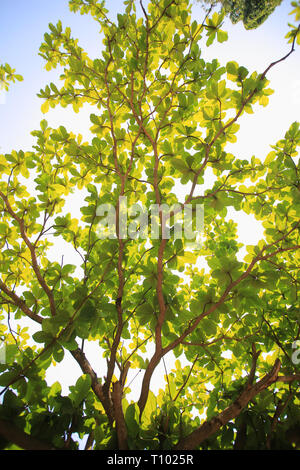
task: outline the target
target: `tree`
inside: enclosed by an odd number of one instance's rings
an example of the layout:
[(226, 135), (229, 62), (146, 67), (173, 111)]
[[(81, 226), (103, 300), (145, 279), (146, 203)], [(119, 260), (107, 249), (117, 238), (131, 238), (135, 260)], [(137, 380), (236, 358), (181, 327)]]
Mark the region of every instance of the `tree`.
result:
[[(62, 88), (52, 83), (40, 92), (44, 114), (51, 107), (72, 105), (75, 112), (88, 103), (96, 110), (90, 116), (94, 138), (89, 143), (62, 126), (54, 130), (43, 118), (40, 129), (33, 132), (37, 142), (31, 151), (14, 151), (0, 157), (1, 265), (1, 335), (5, 337), (5, 360), (1, 366), (0, 436), (2, 448), (49, 449), (77, 449), (76, 432), (87, 449), (168, 449), (295, 448), (299, 422), (298, 357), (299, 319), (299, 164), (296, 157), (300, 139), (299, 123), (293, 123), (263, 161), (259, 159), (243, 160), (226, 151), (226, 143), (235, 142), (240, 115), (253, 112), (257, 104), (266, 106), (271, 92), (267, 77), (269, 70), (290, 57), (299, 39), (299, 28), (291, 26), (288, 36), (290, 47), (285, 56), (269, 64), (262, 73), (251, 72), (232, 61), (223, 66), (216, 59), (209, 63), (200, 57), (201, 48), (228, 37), (220, 28), (225, 14), (215, 13), (201, 24), (191, 20), (189, 0), (151, 0), (147, 11), (142, 2), (140, 18), (133, 0), (125, 1), (126, 11), (113, 23), (99, 0), (70, 0), (70, 10), (91, 15), (101, 26), (104, 48), (100, 58), (92, 60), (60, 22), (51, 25), (39, 50), (48, 70), (62, 66)], [(227, 207), (253, 215), (264, 224), (264, 238), (255, 246), (247, 246), (247, 254), (242, 258), (236, 223), (227, 217)], [(59, 382), (48, 385), (45, 374), (50, 365), (64, 361), (69, 355), (82, 371), (66, 397)], [(171, 353), (175, 362), (156, 396), (150, 387), (153, 374)], [(61, 240), (74, 248), (74, 258), (50, 260), (49, 248)], [(75, 196), (82, 199), (81, 221), (65, 210), (64, 203)], [(210, 169), (216, 176), (209, 189), (199, 192)], [(86, 347), (91, 341), (100, 346), (96, 356), (89, 357)], [(174, 185), (179, 180), (186, 190), (182, 203)], [(129, 397), (132, 388), (136, 392), (139, 371), (142, 377), (136, 401)], [(106, 360), (101, 376), (96, 375), (94, 362)], [(204, 206), (203, 232), (199, 241), (199, 220)], [(24, 325), (24, 318), (37, 328), (34, 333)], [(299, 20), (300, 4), (296, 4), (294, 12)], [(195, 263), (206, 260), (206, 269)], [(198, 237), (191, 241), (191, 227)], [(143, 237), (149, 228), (159, 229)]]
[(245, 29), (254, 29), (261, 25), (270, 15), (282, 2), (282, 0), (217, 0), (213, 1), (205, 0), (199, 0), (205, 3), (214, 6), (220, 3), (230, 18), (233, 23), (238, 23), (236, 22), (242, 21), (244, 25)]

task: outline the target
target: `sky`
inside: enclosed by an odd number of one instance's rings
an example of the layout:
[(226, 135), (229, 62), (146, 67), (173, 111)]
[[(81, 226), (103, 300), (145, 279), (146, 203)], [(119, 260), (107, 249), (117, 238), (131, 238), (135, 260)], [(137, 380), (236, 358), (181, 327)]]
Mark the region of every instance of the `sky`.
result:
[[(89, 54), (91, 58), (96, 58), (101, 50), (101, 36), (99, 36), (99, 25), (87, 16), (70, 13), (67, 0), (0, 0), (0, 63), (9, 63), (18, 73), (23, 75), (25, 81), (10, 85), (10, 90), (0, 99), (0, 153), (8, 153), (13, 149), (30, 150), (35, 139), (29, 134), (40, 127), (40, 121), (45, 118), (53, 128), (63, 125), (74, 132), (79, 132), (88, 138), (90, 124), (89, 117), (90, 111), (86, 108), (77, 115), (68, 109), (56, 108), (43, 116), (40, 108), (43, 101), (36, 96), (39, 90), (51, 82), (58, 83), (59, 70), (48, 72), (44, 69), (44, 61), (38, 54), (38, 50), (50, 22), (56, 24), (60, 18), (64, 27), (71, 27), (73, 37), (79, 38), (79, 43)], [(237, 135), (239, 141), (228, 149), (239, 158), (249, 158), (253, 155), (263, 159), (270, 150), (270, 146), (282, 138), (292, 122), (299, 120), (300, 98), (300, 46), (288, 59), (270, 70), (267, 77), (270, 81), (270, 87), (275, 90), (267, 107), (256, 106), (254, 115), (244, 115), (239, 121), (241, 128)], [(281, 4), (262, 26), (255, 30), (246, 31), (241, 23), (234, 25), (226, 18), (223, 29), (229, 32), (229, 41), (202, 50), (202, 58), (207, 59), (217, 58), (221, 65), (233, 60), (253, 71), (263, 72), (269, 64), (285, 55), (291, 49), (284, 37), (288, 30), (287, 23), (293, 19), (288, 14), (291, 9), (289, 1), (285, 0)], [(248, 244), (255, 243), (261, 238), (262, 232), (261, 226), (252, 217), (239, 215), (239, 234), (241, 241)], [(49, 378), (50, 383), (62, 376), (66, 385), (73, 383), (73, 368), (69, 371), (59, 367), (50, 371)], [(115, 19), (117, 14), (125, 9), (121, 0), (107, 0), (106, 4), (111, 19)], [(204, 10), (196, 3), (193, 7), (193, 18), (202, 22)], [(92, 364), (97, 371), (97, 360)], [(75, 369), (75, 374), (80, 375), (80, 370)], [(166, 362), (168, 368), (168, 356)]]

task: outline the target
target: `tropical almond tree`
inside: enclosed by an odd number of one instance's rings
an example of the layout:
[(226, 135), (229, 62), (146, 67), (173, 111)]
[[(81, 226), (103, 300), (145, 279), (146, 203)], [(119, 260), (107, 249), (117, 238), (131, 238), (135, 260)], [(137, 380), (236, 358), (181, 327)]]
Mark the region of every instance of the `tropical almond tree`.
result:
[[(0, 436), (2, 449), (78, 449), (78, 436), (85, 449), (263, 449), (299, 447), (299, 381), (297, 341), (299, 337), (299, 220), (300, 184), (297, 151), (300, 141), (299, 123), (292, 123), (265, 158), (241, 159), (227, 151), (226, 143), (235, 143), (241, 115), (254, 112), (258, 105), (267, 106), (270, 93), (268, 72), (279, 63), (287, 61), (299, 42), (299, 27), (290, 25), (286, 56), (274, 58), (263, 70), (253, 73), (233, 61), (221, 65), (217, 59), (205, 62), (200, 53), (215, 41), (224, 42), (228, 34), (221, 29), (225, 13), (208, 14), (201, 24), (192, 18), (189, 0), (150, 0), (147, 5), (125, 0), (125, 11), (112, 23), (102, 1), (94, 0), (70, 0), (70, 10), (91, 15), (101, 27), (103, 42), (102, 55), (93, 61), (61, 23), (50, 24), (39, 51), (49, 69), (61, 67), (60, 84), (51, 83), (39, 92), (43, 113), (56, 106), (72, 106), (76, 113), (86, 104), (95, 107), (90, 116), (93, 139), (89, 142), (62, 126), (54, 130), (44, 118), (33, 134), (37, 140), (31, 151), (16, 151), (0, 156), (1, 330), (5, 345), (1, 368)], [(256, 245), (244, 247), (237, 238), (237, 224), (227, 216), (230, 207), (256, 217), (264, 227), (264, 238)], [(48, 368), (71, 357), (82, 373), (64, 396), (60, 382), (47, 384), (46, 375)], [(151, 380), (168, 355), (173, 357), (173, 368), (166, 368), (158, 394), (151, 389)], [(48, 251), (61, 242), (73, 248), (74, 256), (53, 260)], [(80, 221), (63, 207), (71, 199), (82, 206)], [(21, 79), (7, 64), (0, 69), (4, 80)], [(89, 356), (87, 346), (92, 343), (99, 349)], [(300, 3), (294, 3), (294, 13), (299, 21)], [(94, 364), (103, 363), (102, 373), (97, 375)], [(179, 181), (185, 194), (176, 189)], [(203, 183), (211, 182), (204, 191)]]

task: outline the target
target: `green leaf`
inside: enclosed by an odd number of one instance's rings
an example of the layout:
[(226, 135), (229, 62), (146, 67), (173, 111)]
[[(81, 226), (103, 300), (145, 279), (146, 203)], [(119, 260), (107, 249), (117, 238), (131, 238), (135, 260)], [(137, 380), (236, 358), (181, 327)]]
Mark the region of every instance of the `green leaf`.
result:
[(189, 171), (189, 169), (185, 161), (178, 158), (172, 158), (171, 163), (173, 167), (181, 172), (185, 172)]
[(136, 315), (138, 316), (140, 324), (143, 325), (150, 321), (152, 318), (154, 314), (154, 310), (152, 306), (148, 303), (144, 303), (136, 309)]
[(218, 42), (222, 43), (228, 40), (228, 33), (224, 31), (220, 30), (218, 30), (217, 34), (217, 38)]
[(49, 100), (46, 100), (41, 106), (41, 110), (43, 114), (47, 113), (49, 110)]
[(59, 345), (57, 345), (54, 349), (53, 353), (53, 357), (56, 362), (61, 362), (63, 360), (64, 356), (64, 349)]
[(125, 420), (127, 429), (129, 434), (131, 438), (135, 438), (138, 436), (140, 428), (139, 421), (139, 411), (138, 407), (136, 403), (132, 403), (127, 407), (125, 415)]
[(77, 381), (75, 386), (71, 386), (70, 388), (71, 392), (70, 397), (73, 402), (75, 407), (79, 407), (87, 396), (91, 388), (91, 378), (89, 375), (85, 374), (81, 376), (80, 376)]
[(148, 396), (148, 397), (144, 411), (143, 415), (143, 419), (147, 421), (150, 424), (153, 418), (153, 415), (156, 415), (157, 411), (157, 401), (156, 397), (152, 391), (150, 389)]
[(62, 390), (61, 384), (57, 381), (51, 385), (50, 390), (48, 393), (48, 397), (54, 397), (61, 394)]
[(14, 371), (9, 371), (2, 373), (0, 376), (0, 386), (6, 387), (5, 386), (9, 385), (9, 384), (17, 375), (18, 374)]
[(53, 337), (49, 332), (43, 331), (39, 331), (35, 333), (34, 333), (32, 337), (35, 342), (40, 343), (48, 343), (48, 342), (52, 341)]

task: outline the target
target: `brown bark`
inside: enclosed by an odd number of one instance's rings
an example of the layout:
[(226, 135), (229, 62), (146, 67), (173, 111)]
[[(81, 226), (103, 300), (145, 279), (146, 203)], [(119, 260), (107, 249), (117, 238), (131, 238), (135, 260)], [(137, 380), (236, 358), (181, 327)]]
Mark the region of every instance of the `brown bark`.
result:
[(23, 431), (13, 424), (6, 420), (0, 419), (0, 435), (4, 437), (7, 441), (15, 444), (19, 447), (24, 450), (57, 450), (50, 445), (31, 436)]
[[(244, 450), (246, 444), (247, 436), (247, 428), (246, 415), (242, 416), (242, 420), (237, 430), (237, 433), (234, 444), (234, 450)], [(261, 351), (256, 351), (256, 347), (254, 342), (252, 345), (252, 365), (250, 373), (248, 379), (247, 383), (247, 387), (252, 386), (255, 376), (257, 361)]]
[(14, 304), (24, 312), (28, 317), (42, 325), (42, 318), (38, 315), (31, 311), (31, 310), (26, 304), (24, 300), (17, 296), (13, 290), (12, 292), (2, 280), (0, 280), (0, 289), (12, 300)]
[(244, 450), (247, 438), (247, 424), (244, 418), (239, 427), (237, 431), (236, 440), (235, 438), (234, 446), (234, 450)]
[(127, 430), (123, 412), (122, 405), (122, 387), (120, 381), (113, 383), (112, 399), (113, 401), (115, 417), (117, 435), (118, 443), (118, 450), (128, 450), (127, 434)]

